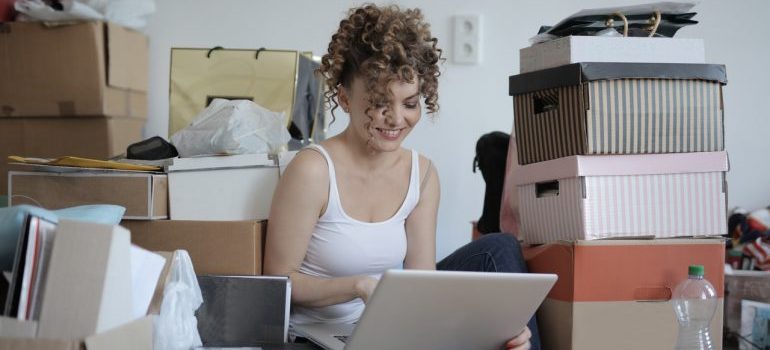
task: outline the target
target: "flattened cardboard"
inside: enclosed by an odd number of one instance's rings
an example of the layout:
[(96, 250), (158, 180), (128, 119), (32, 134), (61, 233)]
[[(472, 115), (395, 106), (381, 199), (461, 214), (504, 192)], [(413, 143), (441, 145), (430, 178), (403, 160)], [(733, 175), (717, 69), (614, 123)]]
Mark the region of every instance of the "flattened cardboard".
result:
[(6, 160), (8, 156), (13, 155), (43, 158), (57, 158), (63, 156), (77, 156), (98, 159), (107, 159), (125, 152), (128, 145), (142, 140), (142, 131), (145, 121), (140, 119), (124, 118), (0, 118), (0, 195), (7, 195), (7, 172), (11, 169)]
[(572, 155), (591, 154), (632, 154), (706, 152), (724, 150), (724, 137), (722, 87), (724, 83), (724, 65), (606, 63), (580, 63), (511, 77), (511, 92), (514, 97), (515, 131), (519, 144), (518, 151), (519, 164), (528, 164)]
[(727, 167), (726, 153), (701, 152), (684, 154), (593, 156), (578, 156), (558, 159), (516, 167), (516, 181), (524, 184), (517, 186), (522, 238), (529, 244), (549, 243), (561, 240), (585, 240), (615, 238), (652, 237), (665, 238), (691, 236), (713, 236), (726, 234), (726, 187), (724, 171)]
[(104, 116), (137, 118), (146, 119), (147, 115), (148, 42), (144, 35), (109, 23), (89, 22), (52, 27), (48, 27), (36, 22), (3, 22), (3, 29), (0, 33), (0, 76), (4, 77), (0, 82), (0, 117)]
[(642, 63), (705, 63), (705, 49), (703, 39), (681, 38), (616, 37), (584, 36), (568, 36), (520, 49), (520, 73), (524, 73), (556, 67), (581, 62), (609, 62)]
[(32, 172), (10, 171), (8, 181), (11, 205), (26, 204), (38, 205), (50, 209), (59, 209), (73, 206), (91, 204), (115, 204), (126, 208), (125, 219), (139, 219), (143, 220), (164, 219), (168, 217), (168, 184), (166, 175), (157, 173), (120, 171), (100, 171), (92, 169), (74, 172), (55, 173), (51, 172)]
[(130, 234), (124, 227), (65, 220), (61, 220), (58, 225), (53, 245), (43, 298), (37, 336), (43, 338), (80, 339), (112, 329), (132, 321), (130, 253)]
[(149, 250), (156, 251), (172, 251), (180, 249), (187, 250), (191, 258), (196, 274), (201, 275), (213, 274), (218, 275), (261, 275), (262, 271), (263, 242), (266, 229), (266, 221), (189, 221), (167, 220), (145, 221), (124, 220), (121, 224), (130, 230), (132, 243)]
[(678, 328), (671, 300), (673, 288), (681, 281), (687, 278), (687, 267), (692, 264), (704, 265), (707, 280), (715, 287), (720, 304), (712, 322), (711, 338), (721, 347), (721, 337), (724, 290), (724, 239), (658, 239), (654, 240), (618, 240), (561, 242), (523, 249), (529, 271), (536, 273), (556, 273), (558, 280), (538, 312), (538, 320), (544, 349), (666, 349), (674, 347)]

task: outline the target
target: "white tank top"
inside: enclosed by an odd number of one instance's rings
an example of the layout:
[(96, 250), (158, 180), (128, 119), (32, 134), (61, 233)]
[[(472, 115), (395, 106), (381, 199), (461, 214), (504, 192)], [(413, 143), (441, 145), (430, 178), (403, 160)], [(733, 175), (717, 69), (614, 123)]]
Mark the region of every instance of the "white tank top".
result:
[[(385, 221), (370, 223), (357, 220), (347, 215), (342, 207), (338, 190), (333, 162), (324, 148), (319, 145), (313, 145), (324, 157), (328, 165), (330, 183), (327, 208), (316, 224), (299, 272), (312, 276), (327, 278), (361, 275), (367, 275), (377, 278), (387, 269), (402, 268), (407, 246), (405, 220), (418, 203), (420, 197), (418, 152), (411, 150), (411, 170), (408, 190), (404, 202), (395, 214)], [(362, 300), (358, 298), (344, 303), (323, 307), (314, 308), (297, 306), (293, 306), (290, 320), (292, 324), (312, 323), (352, 323), (357, 322), (364, 308)]]

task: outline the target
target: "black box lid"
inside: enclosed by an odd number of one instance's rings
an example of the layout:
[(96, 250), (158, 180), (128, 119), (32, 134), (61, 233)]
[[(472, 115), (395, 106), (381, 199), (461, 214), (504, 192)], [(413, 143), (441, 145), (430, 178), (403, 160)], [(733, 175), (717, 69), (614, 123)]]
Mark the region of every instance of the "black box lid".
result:
[(670, 79), (691, 79), (715, 81), (725, 84), (727, 83), (725, 66), (718, 64), (692, 64), (670, 63), (618, 63), (596, 62), (582, 62), (531, 72), (515, 75), (509, 77), (509, 95), (512, 96), (551, 88), (576, 85), (589, 81), (631, 78)]

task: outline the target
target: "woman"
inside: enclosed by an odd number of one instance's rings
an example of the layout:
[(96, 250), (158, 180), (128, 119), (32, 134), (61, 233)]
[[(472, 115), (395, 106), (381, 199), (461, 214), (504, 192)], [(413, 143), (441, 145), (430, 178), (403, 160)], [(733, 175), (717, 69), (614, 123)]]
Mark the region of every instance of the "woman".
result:
[[(428, 158), (401, 147), (402, 142), (421, 119), (423, 99), (428, 112), (432, 114), (438, 111), (437, 83), (441, 54), (419, 9), (401, 11), (397, 6), (382, 7), (368, 5), (352, 10), (332, 38), (320, 69), (328, 88), (326, 99), (333, 112), (340, 106), (350, 117), (349, 125), (342, 133), (299, 153), (286, 169), (274, 196), (269, 221), (264, 273), (272, 275), (288, 275), (292, 280), (293, 324), (314, 322), (349, 323), (357, 321), (381, 274), (389, 268), (435, 269), (435, 229), (440, 190), (437, 171)], [(499, 234), (487, 236), (458, 250), (438, 264), (438, 269), (520, 272), (524, 269), (515, 237)], [(506, 344), (507, 348), (529, 349), (531, 334), (529, 327)]]

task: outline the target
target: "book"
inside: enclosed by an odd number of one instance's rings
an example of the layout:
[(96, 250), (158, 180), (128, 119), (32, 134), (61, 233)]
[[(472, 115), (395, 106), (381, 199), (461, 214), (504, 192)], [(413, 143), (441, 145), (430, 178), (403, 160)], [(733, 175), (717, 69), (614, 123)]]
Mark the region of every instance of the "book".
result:
[(40, 297), (47, 269), (48, 260), (50, 256), (56, 224), (33, 215), (27, 215), (26, 219), (19, 236), (11, 279), (5, 304), (4, 315), (22, 320), (36, 320), (40, 304)]

